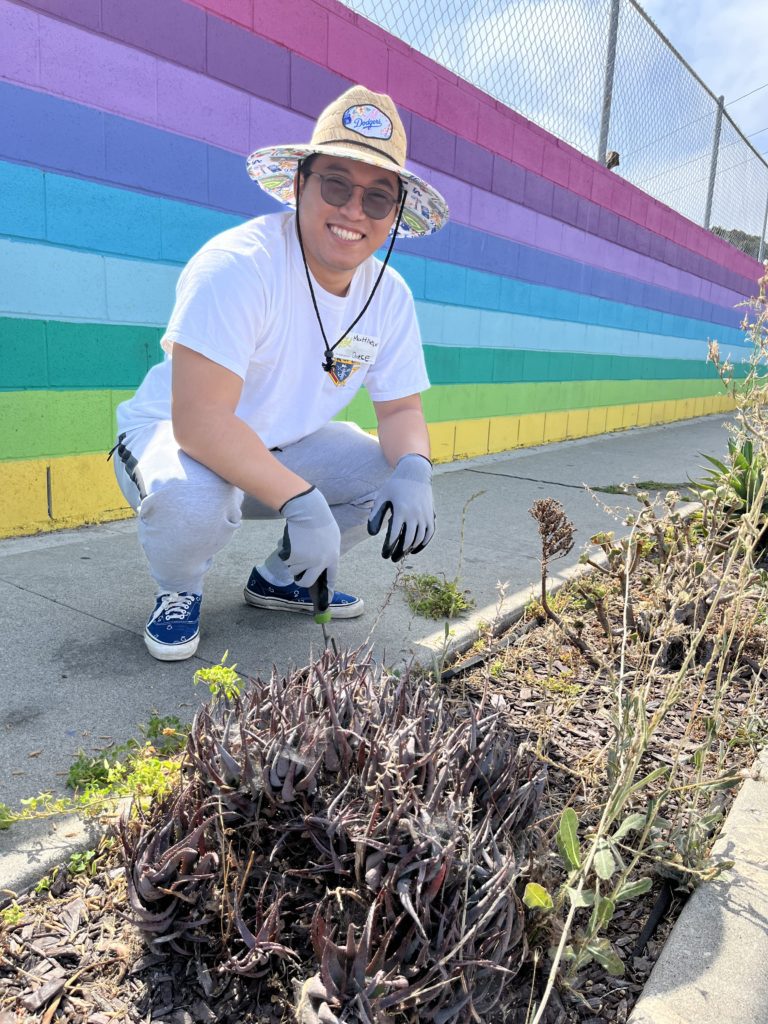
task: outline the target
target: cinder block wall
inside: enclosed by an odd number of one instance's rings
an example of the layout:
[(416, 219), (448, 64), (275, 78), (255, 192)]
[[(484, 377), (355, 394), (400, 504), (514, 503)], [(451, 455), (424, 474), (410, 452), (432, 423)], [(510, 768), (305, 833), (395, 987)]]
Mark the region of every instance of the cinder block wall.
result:
[[(332, 0), (0, 0), (0, 537), (122, 517), (127, 513), (104, 455), (113, 443), (113, 411), (160, 356), (159, 337), (170, 313), (178, 271), (200, 244), (219, 230), (276, 207), (245, 175), (243, 158), (252, 148), (275, 142), (305, 141), (322, 107), (354, 80), (392, 95), (401, 108), (409, 135), (411, 166), (442, 189), (452, 208), (452, 223), (432, 239), (399, 245), (394, 261), (415, 294), (433, 387), (424, 397), (436, 459), (445, 460), (719, 411), (727, 404), (706, 357), (706, 339), (715, 337), (737, 361), (745, 350), (736, 303), (754, 290), (758, 264)], [(364, 392), (347, 411), (350, 418), (372, 429), (372, 410)]]

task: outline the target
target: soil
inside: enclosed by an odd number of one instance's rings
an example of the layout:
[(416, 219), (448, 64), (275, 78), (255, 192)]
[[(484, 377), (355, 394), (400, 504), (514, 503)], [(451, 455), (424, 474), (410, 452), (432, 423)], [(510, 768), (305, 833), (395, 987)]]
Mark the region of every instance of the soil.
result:
[[(215, 977), (177, 956), (151, 953), (128, 916), (118, 842), (107, 838), (89, 872), (76, 874), (60, 868), (49, 891), (19, 895), (20, 921), (0, 927), (0, 1024), (23, 1021), (110, 1024), (115, 1021), (184, 1024), (212, 1021), (269, 1024), (289, 1021), (293, 995), (286, 977), (275, 974), (265, 986), (235, 976)], [(581, 610), (568, 618), (587, 653), (573, 644), (555, 622), (527, 617), (501, 637), (488, 637), (443, 674), (442, 684), (451, 702), (492, 700), (504, 715), (514, 736), (522, 736), (548, 765), (548, 784), (541, 807), (542, 853), (534, 876), (553, 893), (566, 876), (554, 840), (563, 808), (572, 807), (579, 818), (580, 834), (595, 824), (606, 790), (606, 752), (612, 732), (613, 692), (593, 660), (608, 657), (609, 642), (597, 616)], [(624, 960), (624, 976), (612, 977), (594, 961), (579, 973), (574, 986), (558, 985), (545, 1016), (550, 1024), (625, 1024), (687, 893), (675, 887), (684, 875), (649, 859), (643, 873), (653, 878), (653, 889), (642, 897), (620, 904), (605, 934)], [(720, 739), (729, 752), (717, 771), (747, 777), (763, 734), (755, 735), (753, 724), (768, 721), (768, 674), (765, 670), (768, 631), (763, 617), (749, 615), (749, 634), (741, 635), (719, 711)], [(705, 690), (691, 686), (665, 717), (641, 766), (648, 773), (658, 766), (677, 764), (681, 786), (697, 774), (696, 756), (715, 698), (715, 679)], [(529, 946), (540, 951), (543, 961), (534, 972), (531, 961), (510, 985), (505, 1015), (482, 1024), (524, 1024), (532, 986), (541, 991), (553, 938), (547, 923), (530, 912)], [(661, 704), (679, 663), (679, 653), (669, 641), (667, 671), (657, 672), (648, 706), (651, 712)], [(669, 905), (645, 942), (638, 941), (650, 917), (670, 896)], [(638, 603), (648, 598), (648, 583), (639, 571), (633, 590)], [(714, 791), (717, 806), (725, 813), (736, 789)], [(681, 628), (676, 638), (683, 649), (691, 632)], [(621, 609), (608, 607), (614, 625)], [(665, 806), (665, 817), (671, 817), (677, 808)], [(710, 829), (705, 845), (708, 849), (715, 835)]]

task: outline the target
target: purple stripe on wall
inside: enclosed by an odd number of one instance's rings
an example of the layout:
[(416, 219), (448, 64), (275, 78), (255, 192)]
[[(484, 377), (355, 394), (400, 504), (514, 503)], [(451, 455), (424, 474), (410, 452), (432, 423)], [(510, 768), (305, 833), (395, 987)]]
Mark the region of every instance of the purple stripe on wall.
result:
[[(67, 134), (61, 132), (61, 121), (67, 122), (68, 112), (59, 117), (59, 147), (64, 146), (65, 170), (131, 187), (139, 186), (150, 191), (241, 212), (247, 191), (254, 188), (245, 175), (230, 184), (231, 169), (221, 167), (218, 176), (208, 176), (208, 168), (219, 169), (218, 147), (206, 157), (205, 147), (184, 136), (106, 115), (106, 120), (93, 119), (93, 134), (104, 140), (103, 176), (94, 169), (102, 165), (96, 153), (92, 153), (93, 164), (80, 162), (83, 129), (78, 116), (73, 139), (80, 138), (72, 157), (74, 166), (67, 166)], [(723, 306), (734, 306), (741, 298), (741, 294), (609, 242), (481, 189), (458, 186), (454, 178), (439, 182), (453, 204), (455, 191), (459, 193), (466, 216), (456, 215), (456, 221), (503, 239), (508, 239), (630, 278)], [(41, 130), (44, 117), (51, 121), (51, 106), (42, 102), (44, 94), (22, 94), (22, 107), (26, 112), (17, 119), (19, 123), (37, 126), (31, 139), (11, 128), (4, 134), (8, 148), (3, 153), (7, 158), (50, 166), (51, 156), (60, 150), (35, 144), (47, 136)], [(308, 124), (294, 114), (282, 111), (284, 133), (275, 136), (295, 140), (304, 137)], [(261, 108), (260, 124), (270, 124), (275, 132), (273, 105), (251, 99), (251, 109)], [(63, 111), (84, 109), (62, 103)], [(238, 201), (228, 195), (228, 188), (238, 192)], [(452, 252), (451, 259), (460, 261), (463, 256)], [(254, 204), (249, 201), (245, 211), (252, 212)], [(429, 177), (429, 172), (417, 166), (416, 170)], [(206, 80), (194, 74), (196, 84)], [(39, 105), (40, 114), (30, 114)]]
[[(570, 208), (575, 224), (566, 226), (553, 216), (556, 195), (571, 194), (527, 170), (511, 180), (519, 205), (482, 188), (461, 186), (454, 177), (440, 182), (459, 222), (619, 273), (724, 305), (733, 305), (751, 291), (752, 283), (624, 220), (579, 196)], [(221, 148), (244, 152), (249, 148), (281, 141), (298, 141), (307, 136), (311, 121), (174, 64), (162, 62), (68, 26), (22, 11), (22, 22), (34, 18), (41, 23), (41, 53), (70, 57), (55, 65), (55, 91), (76, 95), (93, 91), (106, 101), (115, 88), (110, 75), (116, 69), (142, 77), (142, 87), (134, 90), (117, 89), (118, 94), (131, 93), (128, 113), (187, 137), (199, 135)], [(445, 143), (442, 162), (454, 166), (454, 159), (447, 160), (447, 144), (466, 175), (492, 185), (494, 176), (489, 152), (423, 122), (421, 143), (413, 147), (414, 156), (430, 141), (431, 160), (441, 162), (441, 150), (434, 145), (434, 136), (441, 132)], [(124, 166), (145, 158), (139, 149), (127, 149), (111, 164), (116, 181), (125, 184)], [(197, 195), (199, 182), (184, 182), (185, 165), (182, 161), (175, 170), (176, 192), (189, 200)], [(618, 238), (620, 225), (624, 225), (622, 246), (605, 241)], [(638, 252), (647, 240), (650, 257)], [(416, 167), (426, 178), (434, 177), (431, 171)], [(188, 169), (194, 179), (196, 162), (191, 160)], [(79, 68), (84, 61), (89, 66), (85, 78)], [(136, 139), (149, 137), (147, 132), (134, 131)], [(185, 147), (180, 141), (172, 147), (181, 154)], [(303, 67), (314, 73), (314, 68), (305, 61)]]
[[(3, 144), (15, 146), (14, 156), (38, 167), (49, 169), (54, 156), (67, 164), (71, 172), (91, 179), (97, 162), (105, 169), (101, 180), (160, 195), (175, 197), (248, 215), (264, 212), (265, 196), (244, 174), (242, 158), (223, 150), (45, 95), (0, 82), (0, 157)], [(544, 285), (556, 284), (559, 289), (609, 299), (618, 303), (687, 317), (705, 323), (737, 326), (740, 318), (738, 311), (648, 284), (451, 222), (442, 232), (426, 239), (398, 243), (398, 250), (424, 258), (426, 268), (432, 260), (454, 266), (455, 274), (434, 268), (441, 280), (452, 281), (445, 300), (457, 300), (456, 279), (469, 281), (472, 268), (498, 275), (502, 293), (511, 288), (518, 294), (523, 282)]]
[[(675, 240), (680, 252), (707, 258), (752, 284), (758, 269), (753, 260), (691, 223), (529, 123), (454, 76), (331, 0), (322, 6), (307, 0), (292, 5), (290, 18), (282, 1), (279, 12), (264, 0), (254, 7), (249, 0), (215, 0), (209, 3), (143, 0), (127, 5), (121, 0), (103, 0), (102, 32), (200, 71), (204, 49), (207, 75), (284, 105), (290, 101), (296, 110), (313, 116), (348, 84), (350, 77), (365, 77), (368, 84), (405, 96), (405, 102), (423, 104), (422, 114), (452, 123), (458, 118), (474, 118), (481, 127), (460, 125), (458, 138), (441, 126), (414, 117), (414, 159), (485, 185), (491, 159), (495, 183), (500, 175), (490, 149), (511, 155), (529, 170), (523, 185), (526, 203), (546, 214), (550, 196), (555, 204), (558, 185), (579, 193), (581, 198), (603, 204), (605, 229), (596, 232), (629, 248), (637, 235), (625, 226), (622, 238), (612, 236), (617, 223), (629, 224)], [(47, 9), (93, 29), (96, 8), (83, 0), (28, 0), (28, 6)], [(274, 38), (276, 30), (283, 44), (289, 38), (294, 49), (326, 62), (332, 44), (334, 59), (328, 63), (346, 76), (315, 65), (243, 28), (202, 12), (205, 6)], [(691, 259), (676, 262), (689, 272), (706, 276), (741, 293), (745, 285), (704, 270)], [(236, 125), (226, 129), (210, 115), (206, 140), (222, 146), (227, 130), (238, 137)], [(319, 7), (332, 11), (334, 24), (343, 21), (331, 44), (323, 37), (329, 23)], [(387, 83), (372, 81), (383, 74), (382, 47), (386, 44), (389, 56)], [(475, 146), (467, 140), (477, 132), (489, 148)], [(136, 116), (119, 105), (107, 108)], [(363, 44), (352, 57), (352, 41)], [(594, 233), (594, 226), (579, 224)], [(10, 40), (11, 30), (1, 34)]]
[[(153, 54), (179, 63), (193, 70), (204, 72), (206, 68), (206, 29), (207, 15), (201, 8), (176, 0), (101, 0), (102, 16), (101, 30), (103, 34)], [(224, 25), (228, 24), (216, 18), (217, 24)]]

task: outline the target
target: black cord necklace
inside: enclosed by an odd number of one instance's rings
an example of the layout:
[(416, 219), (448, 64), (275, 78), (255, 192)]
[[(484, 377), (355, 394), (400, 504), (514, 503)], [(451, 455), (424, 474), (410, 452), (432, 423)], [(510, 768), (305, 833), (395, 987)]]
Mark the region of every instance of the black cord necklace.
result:
[[(301, 189), (299, 188), (296, 205), (296, 222), (297, 232), (301, 254), (314, 310), (320, 329), (324, 344), (324, 359), (321, 365), (325, 372), (332, 373), (335, 367), (334, 350), (357, 324), (366, 312), (374, 296), (389, 261), (402, 217), (407, 197), (407, 193), (403, 187), (403, 194), (386, 256), (369, 297), (360, 313), (333, 345), (329, 344), (323, 325), (312, 283), (311, 276), (305, 255), (300, 225), (299, 206)], [(301, 164), (299, 164), (298, 172), (300, 178), (301, 172)]]

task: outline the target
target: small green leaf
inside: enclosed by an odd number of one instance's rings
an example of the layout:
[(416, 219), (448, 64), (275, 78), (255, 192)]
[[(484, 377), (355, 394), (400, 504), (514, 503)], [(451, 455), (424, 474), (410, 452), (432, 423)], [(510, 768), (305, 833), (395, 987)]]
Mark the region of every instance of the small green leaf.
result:
[(727, 774), (709, 782), (702, 783), (702, 787), (716, 791), (730, 789), (740, 784), (743, 780), (738, 776), (731, 774)]
[(9, 805), (0, 802), (0, 830), (8, 830), (14, 822), (18, 820), (19, 815), (17, 813), (13, 812)]
[(618, 977), (624, 974), (624, 964), (616, 951), (609, 941), (603, 938), (601, 939), (596, 939), (586, 945), (586, 949), (597, 962), (606, 969), (611, 976)]
[(636, 791), (649, 785), (664, 775), (670, 773), (670, 767), (663, 765), (648, 774), (632, 786), (629, 791), (629, 794), (636, 792)]
[(590, 920), (589, 929), (593, 932), (606, 927), (611, 920), (615, 911), (615, 902), (608, 897), (601, 897), (596, 902)]
[(580, 852), (578, 838), (578, 818), (573, 808), (566, 808), (561, 817), (557, 837), (558, 850), (569, 873), (578, 870), (581, 864)]
[(566, 886), (565, 888), (572, 906), (579, 908), (590, 907), (594, 905), (595, 899), (595, 894), (593, 890), (578, 890), (577, 888)]
[(625, 883), (618, 891), (615, 895), (614, 899), (617, 904), (626, 901), (634, 899), (648, 892), (652, 886), (652, 879), (646, 877), (630, 882)]
[(532, 909), (537, 909), (547, 911), (553, 909), (553, 902), (551, 897), (547, 890), (539, 884), (531, 882), (526, 885), (523, 898), (524, 905)]
[(614, 840), (618, 840), (631, 831), (639, 831), (644, 828), (647, 820), (646, 815), (638, 812), (630, 815), (623, 821), (612, 837)]
[(608, 843), (605, 839), (601, 839), (598, 843), (594, 859), (594, 867), (597, 874), (602, 880), (609, 880), (612, 876), (616, 869), (616, 862), (612, 852)]

